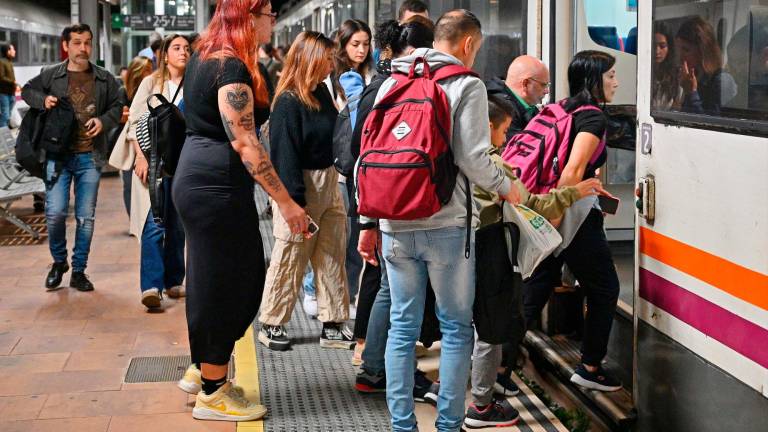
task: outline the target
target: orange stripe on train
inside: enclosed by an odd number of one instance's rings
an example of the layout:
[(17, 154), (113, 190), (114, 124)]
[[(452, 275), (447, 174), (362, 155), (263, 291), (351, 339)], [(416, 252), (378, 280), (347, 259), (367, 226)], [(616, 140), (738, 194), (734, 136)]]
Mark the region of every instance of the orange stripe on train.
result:
[(768, 311), (768, 275), (763, 274), (739, 265), (656, 232), (644, 227), (640, 227), (640, 252), (648, 256), (724, 291), (738, 298), (763, 309)]

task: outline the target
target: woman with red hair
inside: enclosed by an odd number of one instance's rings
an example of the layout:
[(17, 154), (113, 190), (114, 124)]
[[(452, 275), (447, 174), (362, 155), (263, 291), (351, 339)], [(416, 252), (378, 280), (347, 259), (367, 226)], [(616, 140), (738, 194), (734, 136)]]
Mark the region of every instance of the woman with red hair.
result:
[(241, 421), (257, 419), (266, 414), (266, 408), (246, 399), (242, 389), (227, 382), (228, 364), (236, 341), (241, 338), (254, 319), (259, 308), (265, 275), (262, 242), (258, 227), (258, 215), (253, 196), (254, 180), (270, 195), (293, 233), (300, 234), (307, 231), (307, 214), (290, 196), (271, 164), (269, 156), (260, 143), (256, 131), (269, 115), (267, 85), (257, 66), (257, 45), (269, 42), (275, 19), (269, 0), (221, 0), (208, 27), (198, 42), (197, 50), (187, 66), (184, 85), (187, 136), (173, 183), (173, 197), (185, 230), (188, 248), (186, 309), (192, 364), (178, 386), (197, 395), (192, 417), (199, 419)]

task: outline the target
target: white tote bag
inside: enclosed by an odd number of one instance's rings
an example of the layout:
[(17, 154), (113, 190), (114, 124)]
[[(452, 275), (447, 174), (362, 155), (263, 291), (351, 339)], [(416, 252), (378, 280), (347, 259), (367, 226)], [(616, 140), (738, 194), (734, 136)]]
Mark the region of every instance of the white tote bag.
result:
[(522, 205), (511, 205), (504, 202), (503, 211), (503, 218), (505, 222), (512, 222), (518, 226), (520, 233), (520, 238), (517, 250), (517, 262), (523, 279), (529, 278), (537, 266), (558, 247), (562, 241), (560, 233), (543, 217), (529, 208)]

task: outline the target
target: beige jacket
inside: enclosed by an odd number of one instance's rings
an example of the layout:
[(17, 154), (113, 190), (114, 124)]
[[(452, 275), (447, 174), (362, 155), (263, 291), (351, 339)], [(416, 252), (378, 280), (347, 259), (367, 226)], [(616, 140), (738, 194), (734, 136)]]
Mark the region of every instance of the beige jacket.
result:
[[(110, 165), (121, 170), (133, 170), (136, 156), (134, 148), (129, 141), (136, 140), (136, 122), (141, 115), (147, 111), (147, 100), (149, 96), (159, 91), (160, 82), (156, 83), (153, 74), (144, 79), (137, 90), (130, 107), (128, 119), (119, 137), (109, 160)], [(140, 241), (146, 219), (151, 207), (148, 187), (142, 183), (135, 173), (132, 175), (130, 219), (129, 232)], [(164, 84), (162, 94), (170, 101), (173, 95), (169, 94), (169, 86)], [(177, 100), (183, 97), (183, 91), (177, 96)]]

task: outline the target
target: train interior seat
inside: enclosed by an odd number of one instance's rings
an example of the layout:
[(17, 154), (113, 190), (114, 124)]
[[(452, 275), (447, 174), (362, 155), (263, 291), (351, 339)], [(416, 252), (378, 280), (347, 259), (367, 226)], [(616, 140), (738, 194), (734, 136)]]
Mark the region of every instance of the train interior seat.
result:
[(626, 38), (624, 47), (624, 51), (630, 54), (637, 55), (637, 47), (638, 45), (637, 40), (638, 36), (637, 31), (637, 27), (632, 27), (634, 28), (630, 29)]
[(589, 34), (593, 41), (602, 46), (621, 51), (621, 43), (616, 27), (610, 26), (589, 26), (588, 29)]

